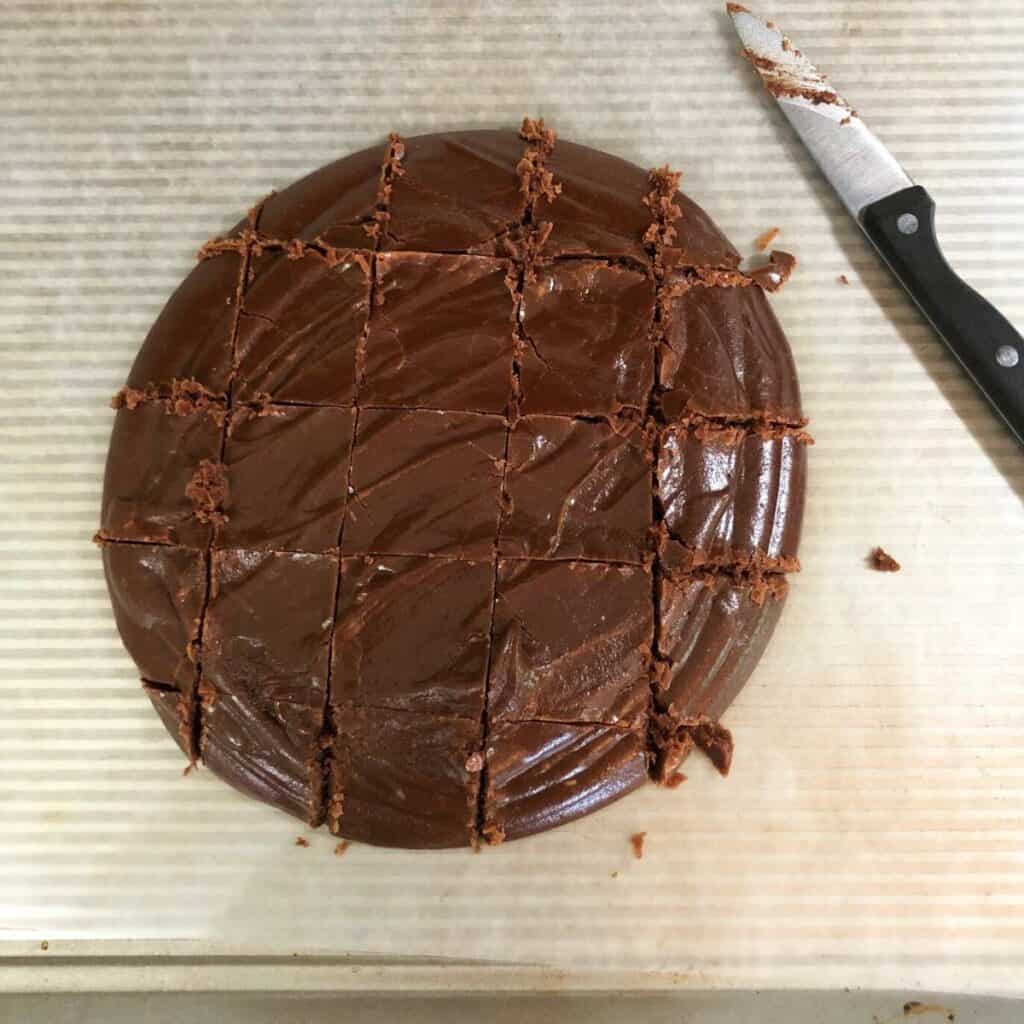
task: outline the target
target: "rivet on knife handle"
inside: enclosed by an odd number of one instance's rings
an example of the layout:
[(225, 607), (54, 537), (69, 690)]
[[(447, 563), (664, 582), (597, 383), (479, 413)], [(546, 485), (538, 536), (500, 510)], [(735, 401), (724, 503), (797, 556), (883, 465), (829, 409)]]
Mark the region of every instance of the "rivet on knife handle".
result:
[(1007, 423), (1020, 442), (1024, 443), (1024, 339), (1002, 314), (958, 276), (945, 259), (937, 241), (934, 224), (935, 203), (923, 187), (913, 186), (874, 202), (861, 210), (861, 227), (907, 291), (973, 380)]

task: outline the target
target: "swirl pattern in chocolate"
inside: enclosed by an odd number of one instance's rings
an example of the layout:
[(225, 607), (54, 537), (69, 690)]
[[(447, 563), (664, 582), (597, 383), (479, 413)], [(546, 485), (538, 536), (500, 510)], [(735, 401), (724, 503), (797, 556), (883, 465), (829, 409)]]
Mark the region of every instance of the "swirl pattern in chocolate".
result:
[(758, 282), (738, 269), (739, 254), (665, 167), (649, 173), (615, 156), (559, 140), (543, 123), (525, 120), (521, 131), (463, 131), (389, 140), (323, 168), (264, 200), (225, 237), (214, 239), (154, 324), (117, 399), (98, 536), (118, 628), (158, 714), (185, 754), (243, 792), (345, 838), (390, 846), (447, 847), (519, 838), (588, 814), (652, 779), (674, 783), (679, 762), (696, 746), (726, 772), (733, 746), (720, 718), (742, 687), (775, 629), (798, 553), (808, 444), (791, 352)]

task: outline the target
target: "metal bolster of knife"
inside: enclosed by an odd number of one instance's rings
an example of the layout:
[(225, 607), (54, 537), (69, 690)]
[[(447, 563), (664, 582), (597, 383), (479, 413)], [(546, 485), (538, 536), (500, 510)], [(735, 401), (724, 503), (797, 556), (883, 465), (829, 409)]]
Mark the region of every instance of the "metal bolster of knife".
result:
[(1002, 415), (1018, 439), (1024, 444), (1024, 339), (1001, 313), (958, 276), (944, 257), (935, 232), (935, 202), (922, 186), (911, 186), (873, 202), (859, 212), (862, 229), (961, 364)]

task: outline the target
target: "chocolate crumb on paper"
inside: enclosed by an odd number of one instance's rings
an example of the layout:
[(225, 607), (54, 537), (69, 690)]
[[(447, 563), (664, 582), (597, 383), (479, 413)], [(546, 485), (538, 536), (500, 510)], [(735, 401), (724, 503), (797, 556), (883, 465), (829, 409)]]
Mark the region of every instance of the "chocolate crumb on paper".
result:
[(646, 832), (637, 832), (631, 835), (630, 840), (634, 857), (639, 860), (643, 858), (644, 847)]
[(837, 279), (840, 284), (849, 286), (850, 282), (846, 274), (840, 274)]
[(780, 233), (780, 227), (772, 227), (765, 231), (756, 238), (754, 242), (755, 249), (760, 252), (766, 252), (773, 241), (777, 238)]
[(901, 565), (890, 555), (880, 547), (875, 547), (869, 556), (869, 566), (876, 571), (893, 573), (901, 570)]
[(343, 856), (347, 851), (351, 845), (351, 841), (344, 840), (337, 843), (333, 851), (335, 856)]
[(45, 952), (49, 949), (49, 945), (48, 941), (44, 940), (40, 943), (40, 949)]
[(305, 838), (300, 836), (295, 838), (295, 846), (303, 848), (307, 848), (310, 846), (310, 842)]

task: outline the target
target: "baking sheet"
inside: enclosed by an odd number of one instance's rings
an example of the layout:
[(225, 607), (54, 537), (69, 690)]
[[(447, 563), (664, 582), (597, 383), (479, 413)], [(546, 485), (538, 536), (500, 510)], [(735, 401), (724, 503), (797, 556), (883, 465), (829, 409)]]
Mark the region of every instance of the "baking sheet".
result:
[[(0, 954), (47, 956), (101, 940), (120, 952), (180, 944), (191, 952), (331, 953), (590, 970), (663, 972), (666, 986), (918, 986), (1010, 992), (1024, 990), (1024, 457), (877, 262), (756, 84), (718, 2), (381, 2), (369, 4), (190, 2), (4, 2), (0, 11), (0, 508), (0, 808)], [(104, 403), (120, 384), (147, 328), (201, 244), (268, 190), (387, 132), (517, 124), (524, 112), (545, 116), (563, 135), (648, 165), (669, 161), (684, 170), (684, 185), (744, 251), (771, 225), (802, 265), (774, 304), (794, 347), (814, 436), (802, 572), (767, 656), (727, 719), (738, 744), (733, 774), (724, 781), (695, 761), (679, 791), (646, 790), (568, 828), (485, 852), (409, 853), (354, 846), (339, 860), (326, 834), (295, 847), (301, 825), (240, 797), (203, 771), (182, 779), (180, 756), (153, 713), (117, 640), (93, 546), (111, 414)], [(1024, 3), (778, 0), (770, 13), (816, 58), (938, 203), (941, 242), (960, 271), (1016, 323), (1024, 323), (1018, 251), (1024, 224)], [(869, 572), (862, 559), (879, 542), (905, 565), (896, 577)], [(644, 860), (633, 859), (628, 836), (648, 832)]]

